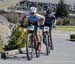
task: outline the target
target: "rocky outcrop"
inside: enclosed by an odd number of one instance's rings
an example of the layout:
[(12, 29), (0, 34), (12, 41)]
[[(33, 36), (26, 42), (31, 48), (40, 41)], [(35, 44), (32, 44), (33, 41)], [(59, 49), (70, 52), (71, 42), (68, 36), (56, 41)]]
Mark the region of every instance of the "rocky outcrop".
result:
[(1, 15), (0, 16), (0, 42), (5, 43), (3, 44), (7, 44), (9, 37), (11, 33), (11, 31), (9, 27), (10, 23), (8, 22), (7, 18)]

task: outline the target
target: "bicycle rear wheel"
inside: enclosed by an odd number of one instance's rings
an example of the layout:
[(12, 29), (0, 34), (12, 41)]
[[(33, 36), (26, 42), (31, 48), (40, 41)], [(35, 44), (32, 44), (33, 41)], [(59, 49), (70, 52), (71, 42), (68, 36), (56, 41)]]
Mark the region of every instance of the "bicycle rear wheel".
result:
[(32, 34), (29, 34), (27, 39), (26, 46), (26, 50), (27, 58), (28, 60), (32, 60), (33, 56), (33, 45), (32, 38), (33, 40)]

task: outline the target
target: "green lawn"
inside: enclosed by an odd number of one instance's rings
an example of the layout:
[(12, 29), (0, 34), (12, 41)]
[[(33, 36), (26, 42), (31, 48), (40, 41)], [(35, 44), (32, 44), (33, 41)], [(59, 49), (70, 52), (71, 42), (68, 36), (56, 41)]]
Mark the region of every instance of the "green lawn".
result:
[(57, 26), (56, 30), (60, 30), (71, 31), (75, 31), (75, 26)]

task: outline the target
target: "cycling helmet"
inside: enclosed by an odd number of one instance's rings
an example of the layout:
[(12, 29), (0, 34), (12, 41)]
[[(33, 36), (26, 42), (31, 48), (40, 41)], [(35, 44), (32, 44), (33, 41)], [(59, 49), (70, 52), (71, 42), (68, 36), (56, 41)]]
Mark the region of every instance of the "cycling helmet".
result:
[(46, 12), (46, 16), (51, 17), (51, 11), (48, 9)]
[(37, 12), (37, 8), (35, 7), (31, 7), (30, 10), (30, 12), (32, 12), (36, 13)]
[(49, 10), (47, 10), (46, 14), (51, 14), (51, 11)]

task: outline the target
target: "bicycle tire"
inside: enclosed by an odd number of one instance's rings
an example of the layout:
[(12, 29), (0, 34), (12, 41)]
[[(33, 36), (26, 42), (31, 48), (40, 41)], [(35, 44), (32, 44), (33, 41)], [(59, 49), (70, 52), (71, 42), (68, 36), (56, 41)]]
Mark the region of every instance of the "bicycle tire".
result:
[(34, 40), (35, 52), (37, 58), (40, 57), (40, 50), (38, 50), (38, 44), (36, 36), (35, 35)]
[[(32, 60), (33, 56), (33, 46), (32, 44), (30, 48), (30, 43), (32, 43), (31, 39), (32, 41), (31, 36), (33, 35), (29, 34), (27, 38), (26, 46), (26, 50), (27, 58), (28, 60)], [(30, 49), (31, 47), (31, 53), (30, 51), (29, 47)]]
[(49, 55), (50, 51), (49, 42), (50, 44), (49, 39), (49, 35), (47, 34), (45, 34), (44, 38), (44, 42), (46, 46), (46, 55)]

